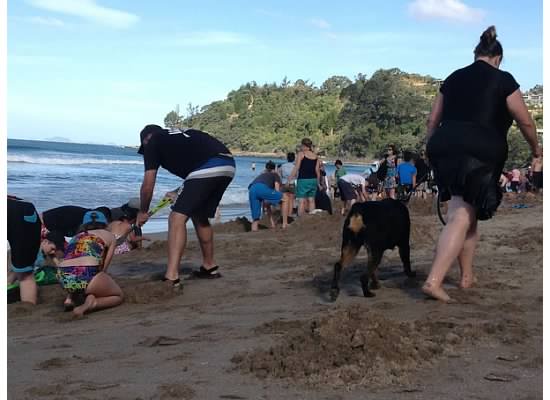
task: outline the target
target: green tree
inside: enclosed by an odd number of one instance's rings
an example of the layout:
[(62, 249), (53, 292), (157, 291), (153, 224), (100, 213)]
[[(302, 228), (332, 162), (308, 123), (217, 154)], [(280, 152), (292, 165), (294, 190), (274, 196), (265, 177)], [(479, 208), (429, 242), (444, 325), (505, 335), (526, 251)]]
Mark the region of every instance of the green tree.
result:
[(183, 118), (178, 114), (178, 112), (173, 110), (168, 113), (164, 119), (164, 123), (165, 127), (172, 128), (181, 128), (182, 122), (183, 122)]

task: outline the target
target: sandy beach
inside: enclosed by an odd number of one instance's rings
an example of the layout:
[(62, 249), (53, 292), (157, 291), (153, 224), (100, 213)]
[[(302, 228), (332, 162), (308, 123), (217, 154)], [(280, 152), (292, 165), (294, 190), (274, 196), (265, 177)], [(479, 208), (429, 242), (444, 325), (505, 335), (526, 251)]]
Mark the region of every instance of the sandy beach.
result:
[[(458, 269), (454, 266), (445, 286), (457, 303), (446, 305), (426, 298), (419, 289), (429, 270), (435, 243), (441, 227), (429, 201), (411, 199), (411, 260), (418, 277), (410, 280), (404, 276), (397, 250), (386, 252), (378, 272), (382, 285), (375, 298), (363, 298), (358, 278), (367, 261), (363, 250), (352, 266), (344, 271), (339, 299), (333, 304), (327, 300), (334, 262), (339, 258), (342, 216), (319, 214), (298, 219), (286, 231), (265, 229), (255, 233), (247, 232), (248, 225), (244, 219), (215, 226), (216, 257), (224, 277), (214, 280), (185, 280), (181, 296), (166, 292), (158, 280), (165, 267), (167, 249), (161, 235), (147, 248), (114, 258), (111, 273), (123, 288), (127, 300), (119, 307), (94, 313), (78, 321), (62, 311), (63, 291), (56, 285), (40, 287), (40, 305), (8, 304), (8, 395), (10, 399), (360, 399), (504, 399), (526, 400), (542, 398), (542, 334), (543, 330), (542, 245), (542, 196), (528, 195), (507, 195), (494, 219), (480, 224), (481, 237), (475, 265), (478, 281), (473, 289), (457, 289)], [(193, 233), (180, 269), (186, 279), (201, 264), (200, 251)], [(528, 207), (516, 209), (511, 206), (521, 203)]]

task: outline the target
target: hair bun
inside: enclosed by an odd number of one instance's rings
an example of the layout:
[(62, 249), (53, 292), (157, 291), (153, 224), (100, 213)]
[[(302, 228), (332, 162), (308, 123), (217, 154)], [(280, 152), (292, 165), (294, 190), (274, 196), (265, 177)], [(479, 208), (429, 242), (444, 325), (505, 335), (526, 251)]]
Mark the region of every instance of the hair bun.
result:
[(496, 30), (495, 26), (490, 26), (483, 32), (480, 38), (480, 41), (485, 44), (489, 45), (495, 42), (497, 37)]

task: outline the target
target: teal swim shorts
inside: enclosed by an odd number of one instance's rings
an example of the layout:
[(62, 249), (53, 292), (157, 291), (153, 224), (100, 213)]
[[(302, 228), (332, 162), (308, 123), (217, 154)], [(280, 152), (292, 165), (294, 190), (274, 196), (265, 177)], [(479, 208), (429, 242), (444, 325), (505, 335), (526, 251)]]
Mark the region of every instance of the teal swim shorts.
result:
[(318, 184), (317, 183), (317, 179), (313, 178), (311, 179), (298, 179), (296, 187), (296, 198), (314, 198), (316, 194)]

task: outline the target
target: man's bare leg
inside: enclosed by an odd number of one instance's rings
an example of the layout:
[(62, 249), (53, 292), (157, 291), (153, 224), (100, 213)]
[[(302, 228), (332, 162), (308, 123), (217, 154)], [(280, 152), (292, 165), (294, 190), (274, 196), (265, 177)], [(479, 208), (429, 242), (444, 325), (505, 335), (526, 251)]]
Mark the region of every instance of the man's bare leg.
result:
[(213, 230), (208, 220), (209, 219), (192, 218), (192, 219), (199, 242), (203, 259), (203, 267), (208, 270), (215, 266), (214, 257), (214, 253)]
[(165, 274), (165, 278), (171, 280), (175, 280), (179, 278), (179, 266), (186, 246), (187, 238), (186, 224), (189, 218), (187, 215), (172, 211), (169, 216), (168, 245), (168, 260), (167, 269)]

